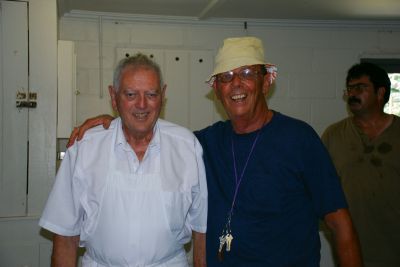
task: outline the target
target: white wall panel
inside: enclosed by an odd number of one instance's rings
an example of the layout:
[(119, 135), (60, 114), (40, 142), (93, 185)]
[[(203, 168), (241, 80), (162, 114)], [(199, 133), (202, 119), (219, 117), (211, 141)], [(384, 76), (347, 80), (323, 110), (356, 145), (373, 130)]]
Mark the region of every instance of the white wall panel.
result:
[(165, 69), (164, 71), (165, 81), (167, 85), (166, 96), (166, 100), (163, 117), (167, 120), (174, 122), (185, 127), (189, 127), (189, 119), (190, 113), (189, 104), (189, 90), (192, 90), (189, 86), (189, 55), (188, 51), (170, 50), (165, 50)]
[(88, 118), (96, 116), (102, 114), (113, 114), (113, 110), (111, 104), (111, 100), (108, 91), (104, 91), (104, 98), (100, 98), (97, 94), (96, 96), (82, 94), (78, 95), (76, 100), (77, 106), (77, 111), (76, 109), (77, 117), (77, 125), (81, 124)]
[(289, 96), (292, 98), (301, 99), (307, 98), (310, 99), (317, 98), (321, 98), (330, 99), (335, 98), (336, 94), (335, 77), (327, 73), (321, 73), (314, 76), (311, 83), (309, 75), (304, 75), (304, 73), (292, 72), (291, 79), (292, 85), (290, 88)]
[(1, 69), (0, 98), (1, 102), (0, 107), (0, 179), (0, 217), (15, 216), (24, 216), (26, 212), (27, 181), (28, 125), (28, 108), (16, 108), (17, 93), (21, 96), (21, 100), (27, 102), (29, 93), (28, 80), (28, 30), (27, 3), (23, 2), (0, 1), (0, 15)]
[(142, 53), (146, 55), (159, 64), (160, 68), (164, 71), (164, 54), (163, 50), (157, 49), (153, 49), (145, 48), (137, 47), (139, 48), (134, 47), (128, 48), (130, 47), (117, 47), (116, 50), (116, 55), (114, 68), (116, 66), (119, 61), (123, 58), (131, 56), (133, 56), (138, 53)]
[(9, 267), (16, 266), (20, 266), (39, 267), (38, 262), (39, 248), (37, 244), (33, 243), (25, 243), (27, 244), (22, 243), (12, 244), (13, 243), (5, 245), (0, 245), (0, 260), (1, 266), (11, 266)]
[(51, 240), (51, 236), (47, 231), (42, 231), (38, 225), (38, 219), (30, 217), (23, 218), (18, 218), (0, 219), (0, 267), (50, 267), (50, 258), (52, 247)]
[(213, 51), (190, 51), (189, 74), (189, 111), (190, 109), (189, 118), (189, 128), (193, 130), (199, 130), (211, 124), (215, 119), (215, 112), (214, 95), (211, 88), (205, 81), (210, 74), (213, 67)]
[(156, 44), (161, 45), (164, 47), (179, 46), (183, 46), (183, 32), (181, 31), (182, 27), (181, 25), (164, 24), (162, 31), (161, 32), (159, 28), (159, 24), (155, 23), (144, 23), (138, 22), (131, 25), (131, 44), (134, 45), (146, 46), (150, 44)]
[(76, 91), (76, 61), (75, 46), (73, 41), (58, 40), (58, 94), (57, 117), (57, 138), (68, 138), (72, 130), (76, 123), (76, 101), (75, 97)]

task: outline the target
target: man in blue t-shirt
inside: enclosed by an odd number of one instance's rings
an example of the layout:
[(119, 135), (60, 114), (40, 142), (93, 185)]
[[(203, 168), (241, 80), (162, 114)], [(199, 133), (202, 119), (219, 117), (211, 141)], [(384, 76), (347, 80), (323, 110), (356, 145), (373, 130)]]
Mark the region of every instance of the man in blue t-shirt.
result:
[[(318, 226), (319, 219), (323, 219), (328, 227), (332, 230), (340, 266), (362, 266), (359, 244), (334, 167), (324, 147), (315, 131), (307, 124), (269, 109), (265, 98), (276, 76), (276, 67), (264, 61), (264, 53), (261, 41), (255, 37), (227, 38), (216, 56), (214, 72), (210, 76), (208, 82), (223, 105), (230, 120), (223, 122), (219, 122), (195, 133), (203, 147), (208, 187), (209, 207), (206, 242), (207, 256), (207, 266), (261, 266), (288, 266), (313, 267), (319, 266), (320, 256), (320, 244)], [(75, 139), (76, 135), (82, 136), (84, 130), (94, 125), (102, 123), (108, 124), (106, 117), (96, 117), (74, 131), (70, 140)]]

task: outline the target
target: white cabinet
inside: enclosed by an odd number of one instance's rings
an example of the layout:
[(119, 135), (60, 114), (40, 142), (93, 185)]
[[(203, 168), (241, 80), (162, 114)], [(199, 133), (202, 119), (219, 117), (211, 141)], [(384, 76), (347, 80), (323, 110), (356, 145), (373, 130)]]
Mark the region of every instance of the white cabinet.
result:
[(75, 46), (74, 42), (70, 41), (58, 40), (58, 94), (57, 117), (57, 138), (68, 138), (72, 130), (76, 123), (76, 59)]

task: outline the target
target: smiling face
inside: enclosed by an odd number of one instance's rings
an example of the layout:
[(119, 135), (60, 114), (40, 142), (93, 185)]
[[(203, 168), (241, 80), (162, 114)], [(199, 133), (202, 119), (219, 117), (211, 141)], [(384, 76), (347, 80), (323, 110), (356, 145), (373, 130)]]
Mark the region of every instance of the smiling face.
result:
[(132, 67), (128, 66), (122, 70), (120, 78), (119, 88), (115, 88), (111, 86), (109, 88), (113, 108), (118, 112), (122, 120), (124, 133), (128, 139), (130, 136), (138, 139), (142, 138), (151, 137), (153, 132), (153, 128), (159, 116), (164, 98), (165, 86), (161, 89), (160, 84), (160, 79), (156, 72), (152, 69), (144, 66)]
[[(222, 103), (227, 114), (233, 123), (238, 122), (256, 123), (260, 120), (264, 120), (266, 111), (268, 110), (265, 97), (268, 92), (270, 85), (267, 78), (267, 75), (263, 75), (260, 65), (253, 65), (251, 66), (244, 66), (225, 73), (218, 74), (213, 86), (215, 92), (218, 98)], [(249, 75), (245, 74), (250, 70), (251, 74)]]

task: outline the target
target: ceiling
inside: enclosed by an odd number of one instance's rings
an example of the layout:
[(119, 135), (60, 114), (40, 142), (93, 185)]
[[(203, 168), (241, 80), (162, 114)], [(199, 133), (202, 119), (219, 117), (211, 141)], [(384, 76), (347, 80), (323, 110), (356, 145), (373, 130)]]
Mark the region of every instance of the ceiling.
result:
[(189, 17), (200, 20), (215, 19), (255, 19), (259, 20), (266, 19), (307, 20), (369, 20), (392, 21), (400, 21), (400, 0), (274, 0), (276, 1), (268, 0), (57, 0), (59, 12), (59, 16), (76, 11), (107, 12), (128, 14), (162, 16), (178, 16)]

